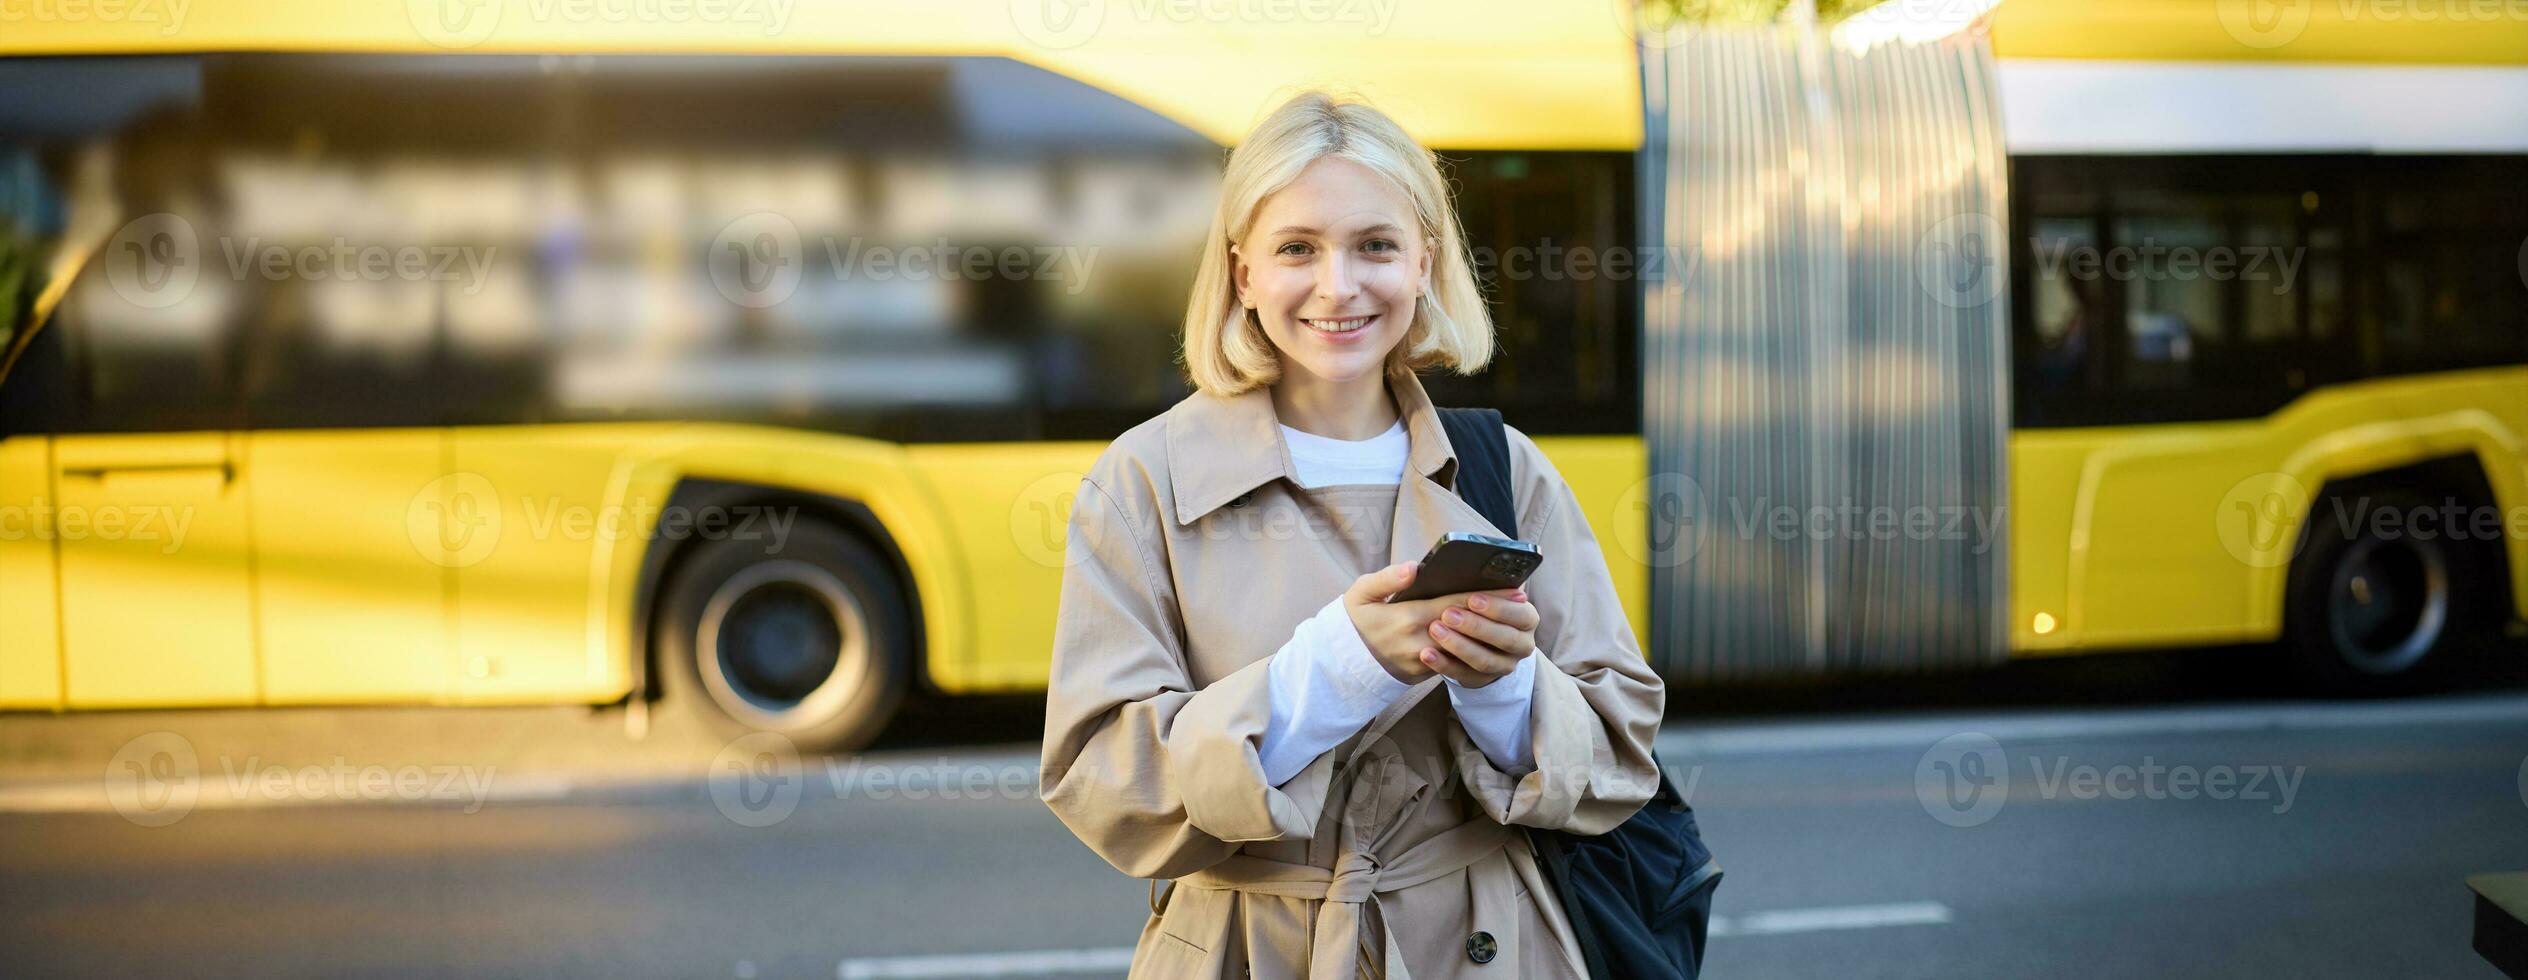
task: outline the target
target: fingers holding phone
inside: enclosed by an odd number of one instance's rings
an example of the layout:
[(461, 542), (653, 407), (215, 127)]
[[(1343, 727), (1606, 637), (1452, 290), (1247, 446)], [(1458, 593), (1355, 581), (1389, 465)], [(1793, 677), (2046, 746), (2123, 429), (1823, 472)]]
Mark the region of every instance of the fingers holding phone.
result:
[(1543, 560), (1540, 551), (1528, 542), (1466, 533), (1444, 533), (1420, 562), (1398, 564), (1360, 577), (1346, 593), (1344, 601), (1355, 626), (1383, 667), (1401, 682), (1416, 683), (1437, 672), (1466, 687), (1481, 687), (1510, 672), (1535, 646), (1533, 632), (1540, 618), (1522, 588), (1525, 580)]
[(1410, 585), (1418, 575), (1418, 563), (1398, 563), (1359, 577), (1342, 597), (1354, 626), (1368, 648), (1389, 674), (1405, 684), (1419, 683), (1434, 673), (1422, 660), (1419, 652), (1430, 644), (1424, 629), (1439, 613), (1440, 600), (1423, 603), (1399, 603), (1390, 601), (1392, 596)]
[[(1421, 654), (1434, 648), (1439, 639), (1430, 630), (1451, 609), (1465, 610), (1478, 596), (1495, 609), (1525, 604), (1519, 589), (1503, 589), (1480, 593), (1450, 593), (1427, 599), (1396, 601), (1391, 597), (1414, 582), (1422, 571), (1419, 563), (1400, 563), (1359, 577), (1343, 595), (1344, 606), (1366, 646), (1390, 675), (1407, 684), (1418, 683), (1438, 672)], [(1441, 664), (1456, 663), (1449, 656), (1434, 655)]]
[(1534, 632), (1540, 617), (1522, 589), (1499, 592), (1463, 593), (1464, 605), (1448, 605), (1426, 629), (1432, 645), (1420, 652), (1422, 665), (1468, 688), (1481, 688), (1506, 675), (1536, 649)]

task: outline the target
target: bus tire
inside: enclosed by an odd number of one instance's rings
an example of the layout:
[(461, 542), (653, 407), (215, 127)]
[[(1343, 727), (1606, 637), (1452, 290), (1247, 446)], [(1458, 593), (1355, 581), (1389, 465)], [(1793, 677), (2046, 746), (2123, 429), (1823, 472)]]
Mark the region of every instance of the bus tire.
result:
[(2303, 544), (2289, 568), (2284, 617), (2284, 645), (2301, 679), (2321, 692), (2340, 695), (2381, 695), (2413, 692), (2446, 678), (2485, 625), (2480, 584), (2492, 569), (2482, 565), (2482, 549), (2468, 539), (2453, 540), (2438, 527), (2429, 535), (2382, 529), (2374, 519), (2345, 520), (2389, 509), (2408, 515), (2433, 507), (2424, 495), (2389, 489), (2355, 498), (2322, 496), (2310, 513)]
[(761, 541), (726, 538), (701, 542), (671, 569), (661, 592), (658, 668), (669, 700), (723, 732), (777, 732), (805, 751), (850, 751), (874, 739), (900, 707), (909, 684), (911, 633), (905, 593), (878, 552), (854, 535), (828, 524), (803, 519), (776, 551)]

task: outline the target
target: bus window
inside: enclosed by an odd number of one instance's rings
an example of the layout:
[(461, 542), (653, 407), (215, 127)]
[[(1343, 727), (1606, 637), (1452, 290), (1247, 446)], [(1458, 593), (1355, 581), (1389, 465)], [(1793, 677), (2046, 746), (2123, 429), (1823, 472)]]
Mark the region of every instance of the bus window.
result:
[(2257, 417), (2282, 407), (2315, 385), (2363, 377), (2348, 264), (2357, 213), (2357, 158), (2180, 157), (2083, 158), (2015, 157), (2013, 206), (2027, 247), (2019, 251), (2014, 319), (2016, 420), (2021, 426), (2104, 425)]
[[(2110, 274), (2117, 276), (2124, 301), (2126, 331), (2124, 385), (2130, 391), (2187, 388), (2198, 381), (2198, 349), (2231, 343), (2224, 314), (2223, 284), (2199, 273), (2180, 273), (2168, 256), (2186, 254), (2200, 256), (2225, 243), (2215, 221), (2218, 205), (2202, 198), (2151, 197), (2126, 202), (2126, 213), (2114, 225), (2115, 250), (2110, 253)], [(2127, 272), (2114, 273), (2118, 264)]]
[(1425, 380), (1437, 404), (1499, 406), (1508, 421), (1532, 435), (1640, 432), (1637, 291), (1653, 280), (1690, 275), (1693, 261), (1681, 254), (1653, 255), (1634, 247), (1631, 157), (1625, 154), (1570, 152), (1442, 152), (1459, 203), (1465, 238), (1496, 327), (1497, 352), (1488, 370), (1472, 379), (1437, 373)]
[(2528, 363), (2528, 160), (2517, 158), (2393, 161), (2385, 165), (2373, 246), (2380, 373), (2391, 374)]
[(2032, 286), (2028, 299), (2030, 332), (2022, 338), (2022, 370), (2028, 374), (2030, 390), (2022, 394), (2036, 406), (2048, 406), (2102, 385), (2101, 358), (2098, 349), (2106, 332), (2101, 324), (2105, 309), (2099, 276), (2072, 268), (2066, 260), (2073, 253), (2095, 254), (2091, 219), (2085, 218), (2048, 218), (2036, 220), (2028, 258), (2037, 263), (2027, 277)]

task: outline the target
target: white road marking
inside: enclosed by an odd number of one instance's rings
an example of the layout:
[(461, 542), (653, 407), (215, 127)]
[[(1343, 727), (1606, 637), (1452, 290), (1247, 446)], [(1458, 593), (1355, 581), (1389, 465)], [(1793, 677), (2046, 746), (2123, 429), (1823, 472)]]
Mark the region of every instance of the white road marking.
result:
[[(478, 802), (474, 796), (300, 796), (237, 792), (231, 782), (215, 773), (191, 778), (199, 792), (187, 811), (363, 805), (470, 807)], [(58, 779), (10, 783), (0, 780), (0, 813), (117, 813), (104, 778), (91, 779)], [(498, 775), (484, 790), (479, 803), (552, 802), (571, 798), (580, 785), (570, 777), (539, 775)]]
[(1019, 977), (1085, 973), (1112, 973), (1128, 971), (1134, 951), (1130, 946), (1088, 949), (1023, 951), (985, 954), (960, 954), (843, 959), (836, 970), (839, 980), (877, 980), (883, 978), (982, 977)]
[(1977, 731), (2005, 742), (2082, 738), (2364, 728), (2424, 725), (2528, 722), (2528, 697), (2508, 692), (2371, 703), (2272, 702), (2208, 707), (2181, 706), (2069, 711), (2042, 708), (2010, 713), (1967, 713), (1911, 717), (1900, 720), (1849, 722), (1758, 721), (1701, 725), (1674, 721), (1657, 739), (1658, 750), (1674, 759), (1753, 755), (1800, 754), (1883, 748), (1926, 748), (1958, 732)]
[(1939, 902), (1907, 902), (1899, 903), (1763, 911), (1731, 917), (1714, 916), (1710, 923), (1709, 935), (1765, 935), (1912, 925), (1946, 924), (1952, 921), (1952, 911)]

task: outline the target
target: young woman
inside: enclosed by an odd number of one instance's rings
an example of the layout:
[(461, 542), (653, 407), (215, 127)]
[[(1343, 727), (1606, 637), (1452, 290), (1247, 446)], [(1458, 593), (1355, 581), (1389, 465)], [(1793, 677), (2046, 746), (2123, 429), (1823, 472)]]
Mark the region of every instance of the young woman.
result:
[(1580, 977), (1584, 971), (1565, 918), (1516, 825), (1598, 834), (1626, 820), (1657, 788), (1651, 748), (1665, 693), (1640, 654), (1585, 516), (1549, 461), (1523, 433), (1508, 433), (1518, 529), (1545, 558), (1523, 588), (1384, 603), (1414, 579), (1416, 560), (1445, 532), (1501, 533), (1453, 492), (1457, 460), (1415, 370), (1479, 371), (1492, 352), (1490, 325), (1435, 157), (1376, 109), (1310, 92), (1280, 107), (1233, 153), (1186, 319), (1183, 358), (1198, 393), (1119, 437), (1082, 481), (1073, 510), (1048, 701), (1039, 795), (1088, 846), (1127, 874), (1152, 879), (1152, 910), (1133, 959), (1134, 978)]

